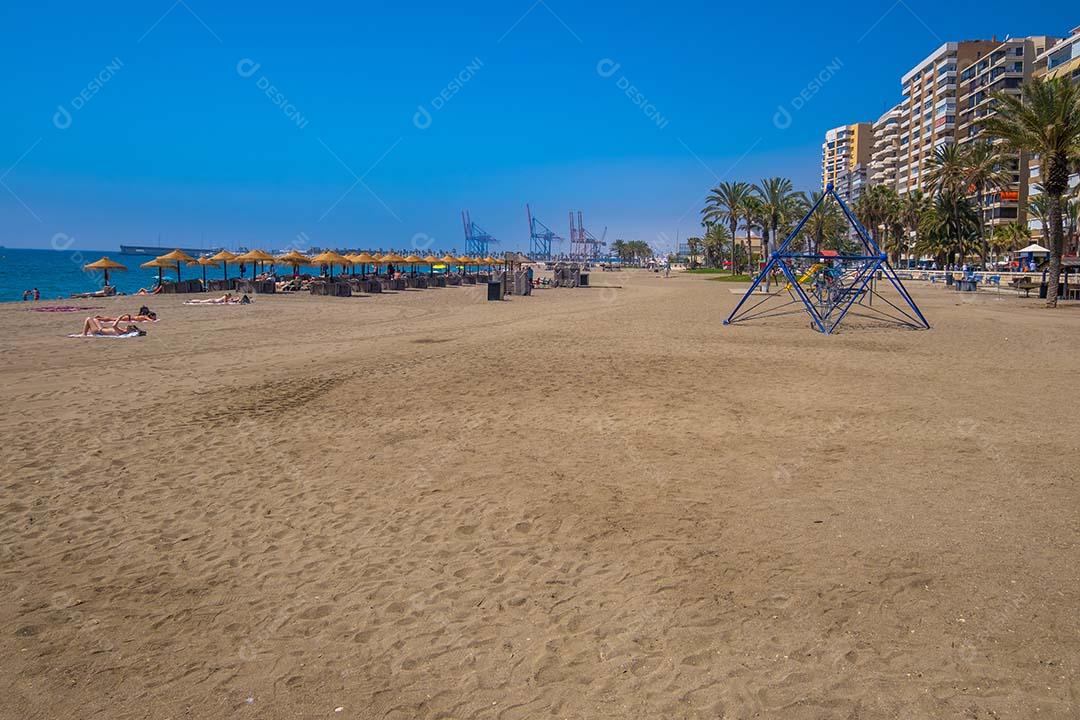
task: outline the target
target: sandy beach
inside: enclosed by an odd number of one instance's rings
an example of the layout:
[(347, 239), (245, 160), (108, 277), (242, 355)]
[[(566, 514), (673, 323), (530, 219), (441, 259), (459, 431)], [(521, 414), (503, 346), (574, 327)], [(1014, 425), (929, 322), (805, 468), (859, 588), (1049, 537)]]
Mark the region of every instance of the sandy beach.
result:
[[(593, 281), (623, 289), (545, 290), (495, 305), (476, 288), (451, 288), (355, 298), (265, 297), (248, 307), (190, 307), (178, 295), (149, 298), (161, 318), (143, 339), (68, 339), (88, 313), (38, 314), (17, 303), (0, 306), (0, 374), (6, 391), (0, 451), (0, 718), (20, 718), (1070, 718), (1080, 717), (1080, 448), (1075, 391), (1080, 342), (1080, 308), (1071, 303), (1049, 313), (1036, 301), (910, 285), (934, 329), (921, 332), (858, 325), (826, 338), (795, 317), (724, 328), (720, 323), (738, 299), (727, 282), (629, 271), (593, 274)], [(134, 312), (144, 297), (77, 302), (109, 312)]]

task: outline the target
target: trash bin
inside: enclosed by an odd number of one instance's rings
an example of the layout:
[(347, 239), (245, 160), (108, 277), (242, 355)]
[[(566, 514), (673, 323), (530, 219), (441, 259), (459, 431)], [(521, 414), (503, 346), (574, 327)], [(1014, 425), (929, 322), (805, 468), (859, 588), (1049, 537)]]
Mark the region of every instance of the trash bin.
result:
[(946, 272), (945, 277), (947, 286), (950, 286), (954, 284), (954, 278), (952, 272)]
[(487, 301), (501, 301), (503, 293), (503, 283), (500, 281), (489, 281), (487, 284)]
[(1048, 282), (1041, 282), (1039, 288), (1039, 299), (1047, 299), (1048, 291)]
[(580, 278), (579, 283), (579, 287), (589, 287), (589, 273), (581, 272), (579, 278)]

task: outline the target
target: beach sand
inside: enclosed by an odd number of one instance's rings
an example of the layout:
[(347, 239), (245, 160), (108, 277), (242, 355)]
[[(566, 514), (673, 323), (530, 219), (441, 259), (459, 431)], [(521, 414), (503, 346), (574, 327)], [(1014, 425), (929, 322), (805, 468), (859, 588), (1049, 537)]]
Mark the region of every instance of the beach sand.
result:
[[(720, 323), (737, 299), (728, 283), (629, 271), (591, 276), (623, 289), (546, 290), (499, 304), (485, 303), (480, 289), (451, 288), (363, 298), (259, 297), (251, 307), (184, 307), (177, 296), (149, 299), (164, 319), (137, 340), (66, 339), (87, 313), (38, 314), (17, 303), (0, 307), (0, 374), (6, 394), (0, 450), (0, 717), (13, 718), (1074, 718), (1080, 715), (1080, 506), (1076, 389), (1080, 307), (1044, 311), (1037, 300), (964, 294), (915, 283), (913, 291), (935, 328), (927, 332), (861, 327), (823, 338), (798, 317), (725, 328)], [(78, 303), (133, 312), (142, 297)]]

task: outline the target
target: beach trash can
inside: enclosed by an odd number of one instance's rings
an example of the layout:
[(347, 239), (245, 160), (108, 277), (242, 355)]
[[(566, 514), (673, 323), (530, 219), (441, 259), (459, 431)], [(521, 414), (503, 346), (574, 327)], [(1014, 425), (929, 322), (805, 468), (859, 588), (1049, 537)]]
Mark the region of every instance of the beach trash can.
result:
[(501, 301), (503, 293), (503, 285), (501, 281), (489, 281), (487, 284), (487, 301)]
[(589, 273), (585, 272), (581, 272), (579, 276), (579, 287), (589, 287)]

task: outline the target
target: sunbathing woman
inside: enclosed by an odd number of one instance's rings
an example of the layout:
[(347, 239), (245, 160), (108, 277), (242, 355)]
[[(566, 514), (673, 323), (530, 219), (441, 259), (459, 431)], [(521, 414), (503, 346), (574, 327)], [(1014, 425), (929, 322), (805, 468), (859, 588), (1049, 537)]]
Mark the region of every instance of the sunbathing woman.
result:
[(234, 296), (230, 293), (227, 293), (219, 298), (193, 299), (185, 301), (185, 304), (212, 304), (216, 305), (225, 304), (241, 304), (241, 299)]
[(117, 321), (130, 323), (147, 322), (156, 322), (158, 318), (156, 312), (149, 310), (146, 306), (142, 306), (136, 315), (129, 314), (125, 314), (115, 317), (100, 315), (94, 316), (96, 320), (104, 322), (113, 322)]
[(141, 330), (133, 325), (120, 326), (122, 321), (118, 319), (109, 323), (92, 317), (87, 317), (84, 323), (84, 327), (81, 335), (85, 337), (97, 336), (101, 337), (116, 336), (122, 336), (135, 333), (141, 336), (146, 334), (146, 331)]

